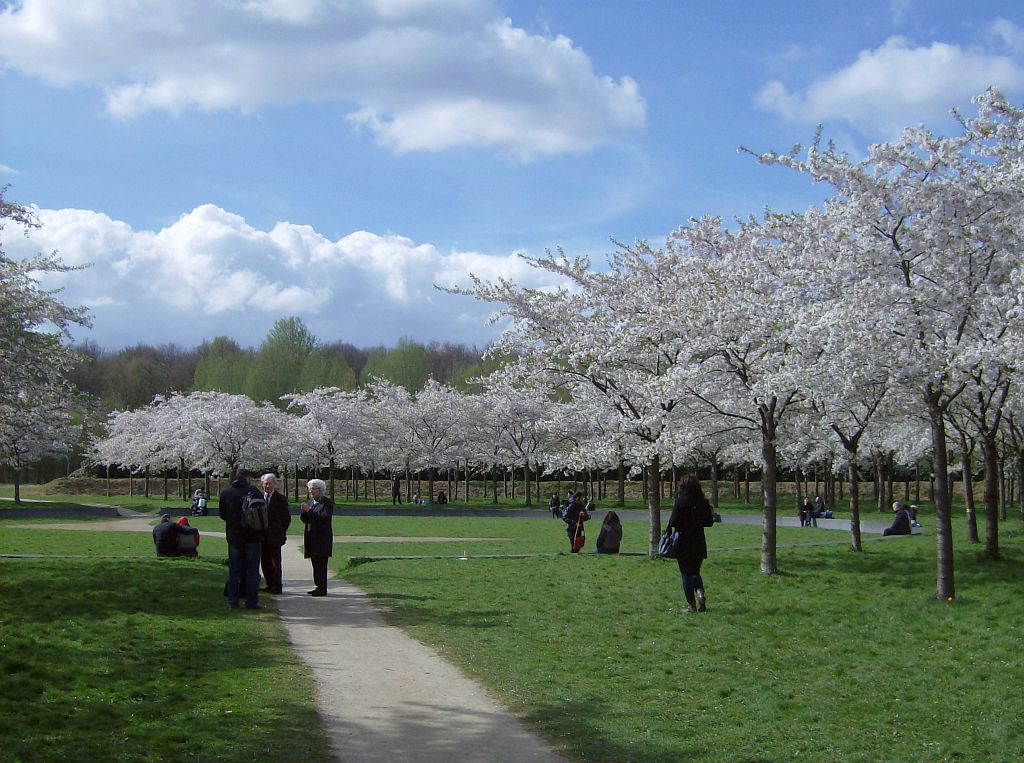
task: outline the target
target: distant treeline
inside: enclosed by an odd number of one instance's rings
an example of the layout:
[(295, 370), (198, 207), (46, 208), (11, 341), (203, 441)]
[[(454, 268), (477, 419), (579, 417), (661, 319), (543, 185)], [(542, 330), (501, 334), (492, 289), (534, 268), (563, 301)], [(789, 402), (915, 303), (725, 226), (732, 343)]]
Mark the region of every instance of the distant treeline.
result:
[(481, 358), (483, 351), (474, 346), (445, 342), (423, 344), (404, 338), (394, 347), (359, 348), (347, 342), (321, 343), (299, 318), (278, 319), (258, 348), (243, 348), (233, 339), (221, 336), (188, 350), (174, 344), (150, 345), (142, 344), (114, 351), (106, 350), (89, 341), (75, 347), (81, 357), (71, 376), (72, 381), (104, 410), (129, 409), (148, 404), (156, 394), (209, 390), (248, 395), (254, 399), (278, 402), (281, 395), (328, 386), (351, 390), (378, 376), (415, 392), (422, 388), (428, 378), (464, 389), (468, 381), (486, 370)]

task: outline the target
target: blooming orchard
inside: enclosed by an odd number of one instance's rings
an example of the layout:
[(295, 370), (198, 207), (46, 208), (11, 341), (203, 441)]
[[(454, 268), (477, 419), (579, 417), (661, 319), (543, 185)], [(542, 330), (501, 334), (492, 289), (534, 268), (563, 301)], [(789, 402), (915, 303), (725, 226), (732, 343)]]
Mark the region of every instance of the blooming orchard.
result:
[(888, 472), (929, 459), (934, 463), (938, 597), (954, 598), (948, 449), (961, 455), (968, 476), (976, 443), (985, 463), (986, 551), (998, 555), (998, 464), (1009, 454), (1024, 479), (1024, 447), (1021, 372), (1024, 362), (1024, 114), (993, 91), (979, 96), (977, 117), (961, 120), (961, 134), (946, 138), (911, 128), (896, 142), (872, 147), (860, 162), (817, 145), (785, 155), (766, 153), (760, 161), (792, 168), (835, 189), (825, 204), (800, 214), (767, 213), (729, 228), (713, 217), (690, 220), (658, 248), (644, 241), (618, 248), (603, 271), (561, 252), (525, 261), (563, 279), (559, 290), (530, 289), (502, 279), (450, 290), (492, 303), (510, 325), (491, 352), (512, 360), (481, 382), (481, 391), (467, 395), (431, 382), (418, 395), (382, 381), (354, 393), (325, 388), (289, 397), (290, 414), (211, 392), (157, 401), (145, 412), (159, 423), (126, 419), (139, 433), (125, 434), (118, 413), (96, 448), (97, 461), (137, 466), (185, 459), (190, 467), (223, 471), (242, 463), (308, 463), (397, 471), (432, 470), (458, 464), (522, 468), (528, 487), (533, 474), (569, 468), (646, 474), (652, 554), (660, 531), (660, 480), (667, 467), (686, 464), (709, 467), (715, 481), (720, 466), (756, 463), (762, 471), (762, 571), (775, 573), (778, 472), (820, 463), (851, 478), (852, 546), (860, 551), (858, 475), (872, 463)]

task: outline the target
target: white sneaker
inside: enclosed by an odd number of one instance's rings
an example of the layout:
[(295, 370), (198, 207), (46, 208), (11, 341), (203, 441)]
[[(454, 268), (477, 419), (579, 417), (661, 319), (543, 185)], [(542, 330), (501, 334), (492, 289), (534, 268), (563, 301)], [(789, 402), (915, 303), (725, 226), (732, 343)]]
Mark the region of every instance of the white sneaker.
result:
[(705, 592), (701, 589), (697, 589), (695, 594), (697, 605), (697, 611), (702, 612), (706, 611), (706, 601)]

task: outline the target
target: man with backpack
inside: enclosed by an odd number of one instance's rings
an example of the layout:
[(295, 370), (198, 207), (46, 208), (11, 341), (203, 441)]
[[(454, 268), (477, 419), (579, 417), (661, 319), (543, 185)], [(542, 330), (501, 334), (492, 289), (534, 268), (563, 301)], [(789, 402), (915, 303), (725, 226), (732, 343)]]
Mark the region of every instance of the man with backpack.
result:
[(266, 527), (267, 508), (261, 492), (249, 482), (250, 473), (244, 469), (239, 469), (230, 484), (221, 493), (219, 499), (219, 515), (224, 522), (228, 549), (228, 563), (229, 569), (227, 585), (228, 607), (238, 609), (240, 584), (244, 589), (247, 609), (259, 609), (260, 564), (262, 545), (262, 534)]

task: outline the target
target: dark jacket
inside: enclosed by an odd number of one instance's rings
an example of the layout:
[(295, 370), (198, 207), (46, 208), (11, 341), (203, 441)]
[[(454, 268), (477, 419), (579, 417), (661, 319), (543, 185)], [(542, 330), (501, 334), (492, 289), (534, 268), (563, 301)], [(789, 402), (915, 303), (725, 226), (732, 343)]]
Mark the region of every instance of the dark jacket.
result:
[(262, 497), (261, 492), (249, 483), (247, 479), (242, 477), (236, 477), (231, 482), (219, 495), (219, 515), (225, 523), (225, 535), (228, 543), (249, 542), (257, 542), (261, 540), (261, 534), (248, 528), (242, 527), (242, 503), (245, 495), (254, 495)]
[(153, 537), (157, 556), (179, 556), (178, 539), (180, 535), (194, 535), (198, 533), (198, 529), (191, 527), (184, 527), (168, 519), (164, 519), (153, 528)]
[(672, 527), (680, 532), (680, 559), (687, 559), (698, 560), (707, 558), (707, 548), (704, 528), (713, 526), (714, 520), (712, 509), (709, 501), (705, 498), (694, 498), (681, 494), (676, 499), (668, 526)]
[(275, 490), (270, 496), (268, 503), (269, 525), (263, 537), (263, 542), (269, 545), (281, 546), (286, 543), (287, 530), (290, 525), (291, 519), (290, 507), (287, 498), (282, 494)]
[(901, 508), (895, 512), (893, 521), (889, 528), (884, 531), (884, 535), (910, 535), (912, 525), (909, 511), (905, 508)]
[(306, 512), (299, 515), (305, 525), (304, 532), (304, 558), (322, 558), (332, 556), (333, 544), (332, 518), (335, 504), (328, 497), (323, 496)]
[(596, 549), (602, 553), (619, 553), (622, 536), (622, 528), (621, 523), (615, 522), (602, 524), (597, 540)]
[(577, 525), (579, 525), (578, 534), (584, 534), (583, 525), (579, 520), (582, 516), (582, 521), (585, 522), (590, 519), (590, 514), (587, 513), (584, 507), (578, 506), (573, 502), (566, 508), (563, 520), (567, 525), (567, 533), (570, 539), (576, 537), (577, 533)]

